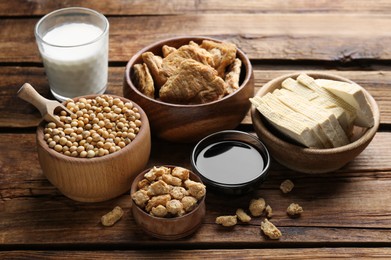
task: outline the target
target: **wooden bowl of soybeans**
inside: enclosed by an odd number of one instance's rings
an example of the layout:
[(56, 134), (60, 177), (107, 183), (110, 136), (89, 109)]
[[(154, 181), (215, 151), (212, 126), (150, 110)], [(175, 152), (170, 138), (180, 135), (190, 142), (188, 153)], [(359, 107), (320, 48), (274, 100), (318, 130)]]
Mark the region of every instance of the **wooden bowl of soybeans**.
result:
[(84, 202), (96, 202), (105, 201), (116, 197), (130, 190), (131, 184), (136, 175), (144, 169), (149, 159), (151, 147), (151, 138), (149, 122), (145, 113), (139, 105), (125, 98), (112, 95), (89, 95), (69, 100), (63, 103), (74, 115), (67, 115), (65, 111), (59, 112), (58, 117), (64, 123), (63, 127), (56, 126), (53, 122), (44, 121), (38, 126), (36, 138), (39, 163), (45, 176), (61, 193), (73, 200)]

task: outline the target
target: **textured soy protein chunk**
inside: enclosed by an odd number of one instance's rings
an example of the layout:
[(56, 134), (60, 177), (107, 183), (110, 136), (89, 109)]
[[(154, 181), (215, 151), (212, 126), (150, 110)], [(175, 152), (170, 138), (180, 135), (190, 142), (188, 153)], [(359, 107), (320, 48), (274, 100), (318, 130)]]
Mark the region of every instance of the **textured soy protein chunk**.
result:
[(121, 207), (117, 206), (114, 209), (103, 216), (101, 217), (101, 221), (102, 225), (107, 226), (112, 226), (117, 222), (120, 220), (123, 215), (123, 211)]
[(201, 183), (193, 181), (189, 179), (185, 181), (185, 185), (188, 190), (189, 193), (198, 200), (200, 200), (204, 195), (205, 197), (206, 190), (206, 186)]
[(299, 204), (295, 203), (291, 203), (288, 207), (287, 210), (287, 214), (292, 217), (297, 217), (301, 215), (301, 212), (302, 214), (304, 210), (303, 209)]
[(157, 207), (159, 205), (163, 205), (165, 206), (167, 202), (171, 200), (171, 196), (169, 194), (165, 194), (163, 195), (153, 196), (148, 202), (145, 208), (146, 211), (149, 212), (150, 212), (153, 207)]
[(149, 187), (147, 191), (149, 196), (159, 195), (163, 195), (169, 193), (170, 189), (170, 188), (168, 184), (161, 180), (154, 182), (149, 186)]
[(131, 197), (135, 204), (151, 215), (158, 217), (164, 217), (168, 218), (181, 216), (193, 210), (197, 207), (198, 203), (206, 194), (206, 187), (200, 182), (194, 181), (189, 179), (190, 171), (181, 167), (176, 167), (172, 168), (163, 166), (159, 167), (155, 166), (145, 173), (142, 180), (138, 181), (137, 186), (138, 190), (131, 194)]
[(251, 221), (251, 217), (242, 209), (240, 208), (236, 210), (236, 214), (240, 221), (243, 222), (247, 223)]
[(227, 227), (235, 226), (237, 223), (237, 216), (235, 215), (233, 216), (221, 216), (217, 217), (215, 221), (216, 223), (221, 225)]
[(149, 51), (145, 52), (141, 55), (143, 64), (134, 64), (132, 71), (132, 79), (138, 89), (147, 96), (161, 100), (165, 102), (183, 104), (202, 104), (220, 99), (238, 90), (242, 64), (241, 60), (237, 56), (237, 48), (235, 44), (204, 40), (200, 45), (193, 41), (190, 42), (177, 48), (165, 45), (161, 48), (162, 57)]
[(271, 218), (273, 214), (273, 213), (272, 209), (270, 205), (267, 205), (265, 209), (266, 215), (267, 218)]
[(166, 207), (162, 205), (159, 205), (155, 207), (152, 207), (150, 214), (153, 216), (160, 217), (164, 217), (166, 216), (168, 212)]
[(150, 199), (146, 190), (138, 190), (137, 192), (133, 193), (131, 197), (132, 197), (133, 200), (138, 206), (144, 208), (147, 203)]
[(288, 193), (291, 192), (294, 187), (294, 183), (290, 180), (288, 179), (284, 181), (283, 181), (280, 186), (280, 190), (284, 193)]
[(261, 216), (266, 206), (266, 203), (264, 199), (263, 198), (259, 198), (257, 199), (252, 199), (250, 202), (249, 209), (251, 213), (251, 215), (255, 217), (260, 216)]
[(181, 201), (183, 206), (183, 209), (187, 212), (189, 212), (194, 209), (197, 205), (197, 199), (191, 196), (186, 196), (184, 197), (183, 197)]
[(263, 223), (262, 221), (261, 224), (261, 229), (265, 235), (269, 237), (271, 239), (279, 239), (282, 235), (281, 231), (272, 223), (267, 219), (264, 219)]
[[(184, 197), (189, 195), (188, 191), (185, 188), (181, 187), (172, 187), (170, 191), (170, 194), (172, 198), (180, 200), (184, 198)], [(194, 199), (197, 201), (195, 198)]]

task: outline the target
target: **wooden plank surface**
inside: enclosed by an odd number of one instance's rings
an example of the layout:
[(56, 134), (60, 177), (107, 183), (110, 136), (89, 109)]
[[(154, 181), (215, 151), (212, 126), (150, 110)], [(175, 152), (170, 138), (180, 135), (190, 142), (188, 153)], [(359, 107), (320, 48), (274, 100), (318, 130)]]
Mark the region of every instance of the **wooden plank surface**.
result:
[[(388, 30), (373, 30), (373, 28), (391, 28), (391, 15), (385, 14), (376, 15), (364, 14), (322, 14), (303, 13), (305, 14), (201, 14), (154, 16), (110, 17), (110, 45), (109, 60), (115, 62), (125, 62), (140, 49), (158, 40), (181, 35), (203, 35), (229, 41), (236, 44), (254, 60), (310, 60), (348, 62), (355, 60), (391, 60), (391, 35)], [(34, 33), (34, 27), (38, 19), (34, 18), (24, 18), (20, 19), (0, 19), (0, 63), (41, 62), (35, 42)]]
[[(387, 152), (391, 144), (391, 134), (387, 132), (379, 132), (366, 150), (347, 166), (335, 174), (311, 175), (294, 173), (273, 162), (269, 178), (254, 192), (245, 196), (228, 198), (210, 192), (207, 197), (207, 213), (202, 225), (195, 235), (179, 241), (169, 242), (157, 240), (145, 235), (135, 223), (130, 212), (130, 196), (126, 194), (110, 201), (99, 203), (79, 203), (64, 197), (44, 177), (37, 160), (34, 134), (0, 134), (0, 152), (2, 175), (0, 182), (0, 246), (60, 246), (81, 244), (90, 247), (98, 247), (102, 244), (125, 245), (131, 246), (148, 245), (177, 248), (187, 248), (190, 241), (193, 247), (205, 247), (226, 246), (239, 248), (244, 244), (248, 247), (257, 247), (270, 245), (276, 242), (266, 239), (261, 233), (259, 227), (262, 218), (254, 218), (250, 224), (242, 224), (230, 229), (220, 227), (213, 222), (218, 215), (233, 214), (238, 207), (247, 208), (251, 198), (262, 197), (272, 206), (274, 214), (272, 220), (281, 230), (284, 236), (279, 240), (280, 245), (294, 243), (308, 246), (321, 244), (332, 246), (344, 244), (388, 243), (391, 238), (391, 209), (390, 205), (391, 195), (388, 191), (391, 184), (389, 173), (391, 165)], [(189, 156), (192, 148), (191, 144), (174, 144), (155, 140), (149, 165), (172, 164), (190, 167)], [(125, 212), (124, 218), (112, 228), (106, 228), (100, 225), (100, 217), (117, 205), (121, 205)], [(286, 215), (286, 207), (293, 202), (301, 204), (305, 211), (300, 218), (292, 219)], [(278, 186), (285, 178), (290, 178), (295, 184), (294, 190), (288, 194), (282, 194)], [(16, 159), (23, 154), (23, 160)], [(13, 145), (17, 139), (18, 145)]]
[[(33, 106), (24, 101), (17, 98), (16, 94), (18, 90), (24, 82), (30, 82), (37, 90), (37, 91), (47, 98), (54, 99), (50, 93), (46, 76), (43, 68), (6, 66), (7, 67), (0, 67), (0, 87), (2, 91), (2, 97), (0, 100), (0, 109), (2, 112), (0, 115), (0, 127), (35, 127), (41, 120), (39, 113)], [(391, 80), (391, 72), (382, 70), (368, 71), (342, 71), (322, 69), (323, 72), (333, 73), (350, 79), (361, 85), (371, 93), (377, 102), (381, 113), (381, 124), (387, 124), (391, 123), (391, 98), (388, 94), (391, 90), (389, 83)], [(296, 71), (320, 71), (319, 67), (306, 67), (298, 66), (296, 70), (291, 66), (289, 70), (286, 67), (276, 71), (273, 65), (268, 66), (254, 66), (255, 84), (255, 93), (264, 84), (268, 81), (276, 77)], [(122, 86), (125, 67), (120, 66), (110, 68), (108, 93), (118, 95), (122, 95)], [(244, 118), (243, 124), (247, 125), (251, 124), (251, 119), (249, 114)]]
[(93, 8), (107, 15), (158, 15), (188, 13), (291, 13), (320, 12), (325, 13), (329, 12), (336, 13), (388, 13), (391, 8), (391, 3), (386, 0), (371, 1), (357, 0), (353, 2), (351, 0), (331, 1), (314, 1), (310, 0), (292, 1), (276, 0), (272, 1), (266, 0), (249, 0), (243, 1), (227, 0), (223, 2), (216, 0), (201, 1), (195, 0), (156, 0), (130, 1), (112, 0), (109, 4), (104, 1), (84, 0), (54, 1), (50, 0), (32, 1), (15, 0), (0, 2), (0, 16), (9, 16), (44, 15), (54, 10), (67, 7), (78, 6), (89, 8)]
[[(386, 258), (390, 256), (391, 226), (391, 155), (389, 150), (391, 146), (391, 89), (391, 33), (391, 1), (381, 0), (373, 2), (361, 0), (321, 1), (304, 0), (300, 1), (264, 0), (237, 1), (161, 0), (128, 1), (116, 0), (109, 1), (77, 0), (62, 1), (32, 0), (0, 1), (0, 251), (0, 259), (63, 259), (67, 258), (124, 259), (166, 258), (179, 259), (199, 258), (270, 259), (356, 258)], [(256, 92), (266, 82), (280, 75), (297, 71), (319, 71), (333, 73), (351, 79), (366, 88), (375, 97), (381, 112), (381, 127), (370, 145), (352, 162), (334, 174), (309, 175), (293, 172), (273, 161), (268, 179), (252, 193), (237, 197), (228, 197), (208, 192), (206, 203), (207, 213), (199, 230), (193, 236), (175, 241), (164, 241), (149, 237), (135, 223), (130, 211), (130, 198), (128, 193), (109, 201), (98, 203), (75, 202), (63, 196), (45, 177), (38, 162), (35, 143), (35, 127), (41, 118), (35, 108), (16, 97), (16, 92), (24, 82), (30, 82), (45, 97), (52, 98), (34, 37), (34, 26), (41, 17), (53, 10), (70, 6), (82, 6), (92, 8), (106, 15), (110, 22), (110, 60), (108, 93), (122, 96), (122, 84), (126, 62), (141, 48), (157, 40), (180, 35), (204, 35), (233, 42), (248, 54), (254, 67)], [(249, 225), (241, 223), (233, 228), (224, 228), (213, 223), (218, 215), (233, 214), (238, 207), (247, 208), (250, 199), (261, 196), (272, 206), (274, 214), (271, 220), (284, 234), (279, 241), (272, 241), (263, 236), (259, 228), (262, 218), (254, 218)], [(194, 144), (176, 144), (153, 139), (152, 152), (148, 165), (173, 164), (190, 168), (190, 154)], [(123, 219), (111, 228), (103, 227), (99, 222), (101, 216), (118, 204), (126, 211)], [(293, 201), (304, 207), (302, 216), (293, 220), (286, 215), (286, 208)], [(295, 187), (291, 193), (283, 195), (279, 189), (280, 182), (288, 178), (294, 181)], [(251, 118), (247, 115), (238, 129), (252, 133)]]
[(87, 251), (24, 251), (20, 250), (4, 252), (0, 254), (7, 259), (22, 259), (26, 258), (33, 259), (59, 259), (59, 260), (72, 258), (95, 259), (154, 259), (158, 258), (171, 259), (198, 259), (202, 258), (211, 259), (276, 259), (300, 259), (304, 260), (308, 259), (313, 260), (315, 255), (317, 259), (335, 259), (336, 255), (340, 259), (386, 259), (391, 253), (391, 249), (387, 247), (371, 248), (362, 248), (355, 247), (351, 248), (305, 248), (293, 249), (289, 248), (279, 249), (247, 249), (237, 250), (233, 249), (219, 250), (172, 250), (168, 251), (162, 250), (140, 250), (136, 251), (126, 250), (109, 252), (105, 251), (85, 252)]

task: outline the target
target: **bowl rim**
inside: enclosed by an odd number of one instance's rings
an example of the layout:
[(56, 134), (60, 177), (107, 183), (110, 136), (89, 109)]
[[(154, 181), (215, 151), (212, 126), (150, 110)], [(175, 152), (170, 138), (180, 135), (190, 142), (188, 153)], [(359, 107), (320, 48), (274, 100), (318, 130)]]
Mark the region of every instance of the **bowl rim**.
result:
[(250, 81), (253, 70), (252, 65), (247, 55), (241, 49), (237, 47), (237, 56), (239, 56), (243, 64), (246, 69), (245, 77), (239, 88), (229, 95), (225, 96), (220, 99), (209, 102), (200, 104), (180, 104), (164, 102), (163, 101), (148, 97), (139, 91), (132, 82), (130, 74), (132, 67), (135, 62), (143, 53), (148, 51), (152, 48), (159, 46), (162, 46), (168, 42), (180, 40), (189, 40), (187, 41), (196, 40), (209, 40), (217, 42), (225, 42), (222, 40), (216, 39), (216, 38), (200, 36), (178, 36), (159, 40), (148, 45), (140, 50), (135, 54), (131, 58), (127, 63), (125, 70), (125, 80), (127, 87), (131, 88), (135, 92), (140, 96), (150, 101), (151, 102), (172, 107), (188, 107), (190, 108), (207, 106), (227, 99), (234, 95), (243, 88)]
[(92, 94), (90, 95), (85, 95), (72, 98), (73, 100), (77, 100), (81, 98), (91, 99), (99, 96), (106, 95), (110, 96), (114, 98), (119, 98), (123, 101), (127, 102), (131, 102), (137, 107), (139, 111), (142, 124), (139, 132), (134, 140), (123, 148), (116, 152), (99, 157), (87, 158), (73, 157), (60, 153), (49, 147), (43, 137), (44, 135), (44, 126), (47, 122), (43, 119), (38, 126), (36, 131), (36, 135), (37, 145), (40, 146), (52, 156), (58, 159), (62, 160), (66, 160), (75, 162), (86, 163), (96, 163), (102, 161), (109, 160), (132, 150), (135, 146), (142, 145), (141, 140), (143, 138), (136, 138), (144, 135), (148, 135), (149, 129), (149, 123), (148, 118), (144, 110), (135, 102), (128, 99), (124, 97), (110, 94)]
[[(181, 216), (169, 218), (161, 217), (157, 217), (149, 214), (139, 206), (138, 205), (134, 203), (133, 199), (131, 197), (131, 206), (133, 210), (136, 210), (142, 214), (146, 217), (160, 221), (167, 222), (171, 222), (185, 218), (186, 218), (192, 214), (193, 214), (203, 206), (200, 204), (205, 204), (206, 192), (205, 194), (201, 200), (197, 201), (197, 206), (192, 210)], [(130, 195), (138, 191), (136, 181), (141, 177), (139, 176), (143, 175), (152, 169), (154, 167), (149, 167), (141, 172), (137, 175), (135, 177), (133, 181), (132, 182), (130, 190)], [(199, 176), (191, 170), (186, 168), (188, 171), (189, 170), (191, 176), (196, 178), (197, 180), (196, 181), (202, 183), (200, 184), (204, 184)], [(167, 167), (172, 169), (176, 167), (178, 167), (185, 168), (185, 167), (180, 166), (176, 165), (167, 165), (164, 164), (160, 165), (154, 165), (157, 167), (163, 167), (161, 166)]]
[[(206, 183), (214, 187), (221, 188), (239, 188), (239, 189), (258, 182), (261, 178), (266, 178), (269, 172), (270, 167), (271, 163), (271, 157), (269, 152), (266, 146), (258, 137), (242, 131), (236, 130), (225, 130), (216, 132), (209, 135), (200, 140), (194, 147), (191, 153), (191, 164), (194, 169), (196, 169), (198, 175), (205, 180)], [(251, 146), (256, 149), (264, 160), (264, 166), (260, 173), (254, 178), (248, 181), (239, 183), (232, 184), (224, 183), (212, 180), (204, 175), (197, 169), (196, 159), (200, 146), (203, 150), (208, 145), (218, 142), (217, 141), (211, 142), (207, 142), (207, 140), (212, 138), (226, 135), (229, 134), (240, 136), (245, 136), (246, 138), (250, 138), (255, 142), (260, 145), (264, 152), (266, 157), (262, 156), (261, 152), (252, 144), (246, 141), (233, 139), (231, 138), (227, 140), (232, 140), (245, 143)], [(208, 144), (203, 148), (205, 142)], [(227, 139), (222, 139), (224, 141)]]
[(322, 76), (332, 79), (356, 84), (361, 87), (371, 106), (374, 118), (374, 124), (371, 128), (367, 128), (361, 137), (354, 141), (346, 145), (334, 148), (311, 148), (299, 146), (279, 138), (270, 131), (269, 128), (263, 124), (260, 113), (253, 104), (250, 110), (253, 126), (255, 117), (263, 128), (259, 130), (277, 146), (285, 147), (291, 151), (300, 151), (304, 153), (320, 155), (334, 153), (340, 153), (352, 150), (369, 141), (375, 136), (380, 124), (380, 114), (378, 106), (375, 100), (369, 92), (365, 88), (353, 81), (344, 77), (338, 75), (316, 71), (300, 71), (297, 72), (285, 74), (271, 80), (266, 83), (256, 92), (255, 96), (268, 93), (270, 86), (289, 77), (296, 78), (301, 74), (304, 73), (312, 77), (319, 78)]

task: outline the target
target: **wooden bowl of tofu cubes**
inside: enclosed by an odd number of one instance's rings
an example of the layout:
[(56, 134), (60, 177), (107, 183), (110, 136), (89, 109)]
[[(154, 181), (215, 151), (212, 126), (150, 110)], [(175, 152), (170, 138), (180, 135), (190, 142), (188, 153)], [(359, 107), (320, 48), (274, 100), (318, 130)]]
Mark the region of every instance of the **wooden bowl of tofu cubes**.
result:
[(239, 125), (251, 107), (249, 100), (254, 94), (254, 77), (251, 63), (245, 53), (232, 43), (204, 37), (183, 36), (159, 41), (148, 46), (138, 52), (131, 58), (126, 67), (123, 88), (123, 95), (139, 104), (146, 112), (150, 121), (152, 134), (162, 139), (174, 142), (187, 143), (198, 141), (204, 137), (217, 131), (233, 129)]
[(191, 235), (198, 229), (202, 222), (205, 215), (205, 204), (206, 188), (199, 177), (191, 171), (183, 167), (168, 165), (161, 165), (147, 169), (138, 175), (133, 182), (131, 188), (131, 200), (132, 204), (131, 209), (133, 217), (136, 222), (142, 229), (146, 233), (157, 238), (167, 240), (176, 240)]
[(379, 126), (380, 116), (378, 105), (372, 96), (362, 87), (350, 80), (340, 76), (317, 72), (303, 72), (284, 75), (270, 81), (263, 86), (251, 100), (252, 104), (251, 115), (254, 128), (258, 136), (267, 147), (271, 155), (276, 161), (290, 169), (300, 172), (313, 174), (335, 172), (357, 157), (368, 145), (374, 137)]

